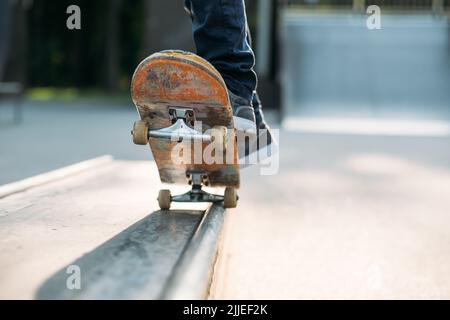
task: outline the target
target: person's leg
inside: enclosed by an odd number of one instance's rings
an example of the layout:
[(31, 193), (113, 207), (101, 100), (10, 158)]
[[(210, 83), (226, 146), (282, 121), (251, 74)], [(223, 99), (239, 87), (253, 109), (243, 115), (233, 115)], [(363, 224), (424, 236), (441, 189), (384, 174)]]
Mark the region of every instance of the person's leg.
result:
[[(258, 145), (257, 149), (259, 150), (268, 146), (276, 142), (271, 131), (270, 127), (266, 121), (263, 111), (261, 100), (257, 91), (255, 89), (252, 101), (252, 105), (254, 110), (255, 116), (256, 127), (258, 132)], [(253, 46), (253, 42), (251, 33), (250, 29), (247, 24), (247, 41), (252, 48)]]
[(191, 16), (193, 24), (193, 35), (198, 55), (209, 61), (222, 75), (228, 88), (231, 93), (244, 99), (250, 103), (257, 85), (257, 77), (254, 71), (255, 57), (247, 38), (247, 21), (244, 0), (186, 0), (185, 4)]
[(209, 61), (222, 75), (230, 92), (231, 103), (235, 112), (235, 117), (249, 119), (255, 123), (258, 137), (258, 150), (272, 144), (274, 140), (271, 131), (264, 118), (261, 103), (256, 91), (257, 83), (257, 77), (254, 71), (255, 57), (251, 47), (252, 40), (247, 21), (244, 0), (185, 0), (185, 7), (191, 17), (193, 25), (193, 33), (198, 55)]

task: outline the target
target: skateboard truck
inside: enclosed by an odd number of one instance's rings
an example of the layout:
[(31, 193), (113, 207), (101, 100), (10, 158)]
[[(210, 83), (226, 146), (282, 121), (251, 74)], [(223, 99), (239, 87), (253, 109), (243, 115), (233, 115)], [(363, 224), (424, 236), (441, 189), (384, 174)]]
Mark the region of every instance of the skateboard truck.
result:
[(202, 190), (202, 186), (209, 186), (209, 180), (207, 175), (200, 172), (192, 172), (187, 174), (187, 178), (189, 179), (189, 184), (192, 185), (192, 189), (188, 192), (182, 195), (172, 196), (169, 190), (161, 190), (158, 197), (159, 206), (163, 210), (169, 210), (172, 202), (197, 203), (214, 203), (223, 202), (225, 208), (235, 208), (237, 205), (238, 197), (235, 188), (226, 188), (225, 191), (224, 196), (212, 194)]
[(149, 137), (154, 138), (167, 139), (173, 141), (181, 142), (186, 139), (193, 140), (199, 140), (211, 143), (212, 139), (211, 135), (203, 134), (203, 133), (193, 129), (186, 124), (194, 126), (195, 122), (195, 115), (193, 109), (171, 108), (169, 110), (169, 114), (173, 123), (170, 127), (157, 130), (149, 130)]
[(189, 125), (194, 126), (195, 122), (195, 114), (193, 109), (174, 108), (169, 108), (169, 114), (173, 124), (169, 127), (158, 129), (150, 129), (147, 121), (142, 120), (135, 122), (132, 134), (134, 143), (140, 145), (147, 145), (150, 138), (165, 139), (180, 143), (185, 140), (199, 140), (208, 143), (210, 143), (214, 141), (220, 143), (225, 147), (226, 146), (227, 130), (225, 127), (216, 127), (211, 130), (211, 134), (206, 134), (191, 128)]
[[(211, 134), (206, 134), (191, 128), (195, 123), (195, 112), (191, 109), (173, 107), (169, 109), (169, 114), (172, 125), (166, 128), (153, 130), (149, 128), (149, 123), (145, 120), (140, 120), (135, 123), (132, 133), (134, 143), (140, 145), (147, 145), (150, 138), (168, 140), (180, 143), (186, 140), (198, 140), (208, 143), (215, 143), (220, 146), (225, 150), (227, 142), (228, 128), (221, 126), (214, 127), (211, 131)], [(186, 174), (189, 184), (193, 187), (190, 191), (182, 195), (172, 196), (169, 190), (161, 190), (158, 197), (159, 206), (163, 210), (169, 210), (172, 202), (211, 203), (223, 202), (225, 208), (235, 208), (237, 205), (238, 197), (235, 189), (230, 187), (225, 189), (224, 196), (211, 194), (202, 190), (202, 186), (210, 186), (208, 175), (203, 172), (189, 172)]]

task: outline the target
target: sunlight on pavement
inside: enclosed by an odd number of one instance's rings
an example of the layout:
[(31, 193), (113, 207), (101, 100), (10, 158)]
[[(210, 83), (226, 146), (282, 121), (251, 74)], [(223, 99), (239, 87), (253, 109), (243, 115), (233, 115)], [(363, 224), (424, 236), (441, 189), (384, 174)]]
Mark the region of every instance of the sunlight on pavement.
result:
[(369, 119), (339, 118), (288, 118), (283, 123), (283, 127), (287, 130), (297, 132), (326, 133), (345, 134), (376, 135), (418, 136), (424, 136), (441, 137), (450, 136), (450, 123), (445, 121), (432, 121), (404, 120), (382, 119), (373, 118)]

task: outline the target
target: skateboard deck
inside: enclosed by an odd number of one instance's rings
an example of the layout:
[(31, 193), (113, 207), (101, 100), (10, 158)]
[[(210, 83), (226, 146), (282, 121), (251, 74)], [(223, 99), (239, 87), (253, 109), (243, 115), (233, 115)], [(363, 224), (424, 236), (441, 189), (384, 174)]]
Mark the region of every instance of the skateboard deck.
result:
[[(192, 132), (201, 123), (200, 135), (205, 134), (207, 130), (216, 127), (225, 127), (230, 132), (234, 132), (233, 115), (225, 82), (217, 70), (205, 60), (191, 53), (176, 51), (164, 51), (152, 55), (145, 59), (137, 68), (134, 74), (131, 87), (132, 98), (141, 119), (141, 124), (148, 125), (148, 129), (155, 134), (149, 134), (149, 144), (159, 171), (160, 178), (163, 183), (175, 184), (192, 184), (191, 172), (201, 172), (205, 180), (203, 181), (205, 186), (239, 188), (240, 179), (237, 150), (235, 138), (227, 144), (228, 148), (224, 153), (222, 163), (207, 164), (203, 161), (194, 160), (194, 154), (200, 144), (202, 153), (212, 141), (201, 141), (199, 145), (191, 142), (191, 160), (181, 164), (173, 160), (173, 152), (180, 142), (173, 139), (162, 138), (156, 134), (160, 130), (169, 131), (177, 125), (185, 127)], [(228, 150), (231, 145), (233, 150)]]

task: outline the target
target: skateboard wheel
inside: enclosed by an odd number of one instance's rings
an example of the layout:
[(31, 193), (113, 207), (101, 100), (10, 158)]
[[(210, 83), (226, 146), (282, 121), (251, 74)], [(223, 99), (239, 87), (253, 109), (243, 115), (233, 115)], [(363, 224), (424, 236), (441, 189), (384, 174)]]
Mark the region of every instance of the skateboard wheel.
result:
[(237, 206), (237, 204), (238, 198), (236, 189), (232, 188), (227, 188), (225, 189), (224, 200), (224, 208), (229, 209), (236, 208)]
[(227, 138), (228, 130), (226, 127), (222, 126), (216, 126), (211, 130), (211, 134), (213, 138), (213, 143), (214, 143), (219, 146), (224, 150), (226, 149), (227, 142)]
[(161, 210), (169, 210), (171, 206), (171, 194), (170, 190), (161, 190), (159, 193), (158, 200), (159, 206)]
[(149, 138), (148, 134), (149, 130), (149, 126), (147, 122), (142, 120), (140, 120), (135, 122), (132, 133), (133, 135), (133, 142), (137, 145), (147, 145), (149, 142)]

